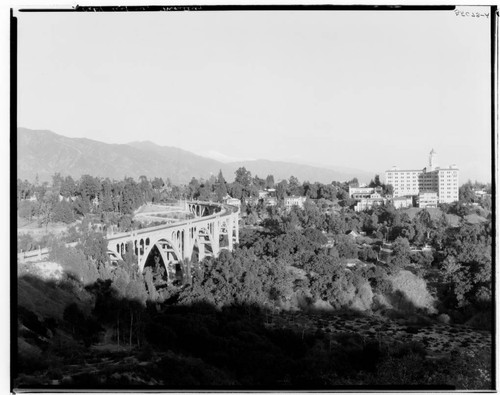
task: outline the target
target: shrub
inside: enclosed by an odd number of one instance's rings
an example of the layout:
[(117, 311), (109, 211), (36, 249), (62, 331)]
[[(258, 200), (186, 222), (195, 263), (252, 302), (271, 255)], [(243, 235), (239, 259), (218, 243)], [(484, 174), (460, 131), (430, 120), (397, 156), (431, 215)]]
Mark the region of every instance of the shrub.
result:
[(63, 200), (57, 203), (54, 208), (54, 212), (52, 218), (54, 222), (63, 222), (67, 224), (72, 223), (75, 219), (73, 208), (71, 203)]
[(70, 226), (65, 233), (63, 237), (63, 241), (67, 243), (71, 243), (76, 242), (82, 237), (82, 233), (80, 233), (76, 226)]
[(70, 277), (74, 277), (83, 284), (86, 285), (93, 283), (99, 278), (99, 273), (95, 264), (87, 259), (86, 258), (82, 251), (72, 247), (67, 247), (59, 243), (54, 243), (51, 248), (49, 255), (50, 259), (60, 264), (63, 268), (66, 274)]
[(391, 264), (396, 270), (403, 268), (410, 263), (410, 247), (409, 243), (407, 239), (402, 237), (397, 237), (392, 246), (393, 252), (391, 256), (391, 261), (390, 259)]
[(399, 292), (402, 297), (416, 308), (420, 308), (427, 309), (430, 313), (434, 313), (436, 311), (434, 307), (435, 299), (432, 297), (427, 289), (427, 285), (424, 279), (418, 277), (412, 273), (406, 270), (401, 270), (400, 272), (390, 277), (390, 281), (395, 292)]
[(365, 311), (370, 309), (372, 305), (373, 299), (373, 293), (369, 281), (364, 281), (358, 288), (354, 299), (351, 304), (351, 307), (357, 310)]
[(34, 214), (35, 214), (36, 210), (36, 203), (31, 201), (24, 200), (19, 202), (18, 207), (18, 215), (22, 218), (26, 219), (29, 221), (31, 221)]
[(130, 216), (126, 215), (119, 220), (118, 225), (121, 231), (127, 231), (131, 230), (132, 226), (132, 220)]
[(19, 234), (17, 238), (17, 250), (18, 252), (25, 251), (30, 251), (33, 249), (37, 248), (37, 244), (35, 240), (32, 236), (32, 235), (28, 233), (23, 233), (25, 234)]

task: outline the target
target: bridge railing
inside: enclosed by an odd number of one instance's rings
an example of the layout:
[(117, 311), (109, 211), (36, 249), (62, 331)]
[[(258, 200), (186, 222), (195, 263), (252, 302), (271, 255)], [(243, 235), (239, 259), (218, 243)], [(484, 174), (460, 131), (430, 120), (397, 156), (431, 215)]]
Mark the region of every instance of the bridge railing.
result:
[(119, 233), (121, 234), (115, 234), (107, 237), (107, 241), (111, 241), (123, 238), (152, 232), (154, 231), (180, 227), (182, 226), (189, 225), (211, 220), (220, 217), (228, 216), (237, 212), (238, 208), (235, 206), (224, 204), (211, 202), (197, 201), (188, 202), (188, 203), (195, 204), (215, 206), (221, 208), (221, 211), (210, 215), (193, 219), (185, 220), (170, 224), (158, 225), (153, 227), (149, 227), (134, 231)]
[[(51, 250), (47, 247), (43, 247), (45, 248), (40, 248), (33, 250), (28, 251), (24, 251), (17, 253), (17, 256), (18, 260), (22, 262), (27, 261), (33, 258), (37, 258), (40, 259), (49, 255), (50, 251)], [(74, 247), (79, 243), (77, 242), (73, 242), (69, 243), (65, 243), (66, 247)]]

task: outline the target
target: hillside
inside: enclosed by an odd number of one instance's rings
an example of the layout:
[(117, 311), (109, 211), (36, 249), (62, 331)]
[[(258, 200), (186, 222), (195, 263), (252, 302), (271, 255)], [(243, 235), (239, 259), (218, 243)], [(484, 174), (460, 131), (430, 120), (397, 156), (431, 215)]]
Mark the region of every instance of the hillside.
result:
[(367, 173), (362, 171), (357, 174), (352, 171), (343, 171), (293, 163), (265, 160), (260, 160), (226, 163), (194, 154), (190, 152), (174, 147), (160, 146), (151, 142), (135, 142), (127, 144), (109, 144), (84, 138), (70, 138), (51, 132), (18, 128), (17, 136), (18, 140), (18, 178), (32, 180), (38, 175), (39, 181), (49, 181), (56, 172), (78, 178), (84, 174), (121, 180), (125, 175), (137, 178), (141, 176), (170, 178), (173, 183), (188, 183), (192, 177), (207, 178), (212, 174), (217, 175), (221, 169), (227, 181), (232, 181), (236, 170), (240, 167), (245, 167), (255, 175), (263, 178), (272, 173), (276, 180), (287, 179), (293, 175), (302, 181), (329, 183), (333, 181), (344, 181), (357, 177), (361, 180), (367, 179)]
[(140, 175), (168, 177), (175, 183), (185, 183), (193, 176), (200, 177), (208, 177), (212, 173), (218, 172), (220, 166), (218, 162), (176, 148), (155, 146), (154, 150), (144, 145), (109, 144), (82, 138), (70, 138), (47, 131), (37, 131), (18, 128), (18, 177), (23, 179), (34, 180), (37, 173), (41, 181), (48, 180), (56, 172), (78, 178), (83, 174), (120, 179), (127, 175), (136, 178)]

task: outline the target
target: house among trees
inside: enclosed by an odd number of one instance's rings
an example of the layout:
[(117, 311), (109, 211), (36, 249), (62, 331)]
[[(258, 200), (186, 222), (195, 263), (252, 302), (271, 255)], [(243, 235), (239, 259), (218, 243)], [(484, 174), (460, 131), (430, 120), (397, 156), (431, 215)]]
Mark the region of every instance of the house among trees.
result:
[[(349, 259), (345, 259), (344, 264), (347, 268), (360, 267), (366, 267), (369, 265), (357, 258), (347, 258)], [(374, 266), (372, 263), (370, 266)]]
[(354, 230), (352, 230), (348, 232), (347, 235), (348, 236), (354, 239), (355, 239), (361, 236), (362, 235)]
[(382, 197), (383, 189), (381, 186), (369, 187), (355, 187), (349, 186), (349, 197), (357, 201), (356, 205), (354, 207), (355, 212), (365, 211), (371, 209), (376, 206), (385, 205), (386, 199)]
[(259, 202), (259, 198), (257, 197), (252, 196), (250, 197), (246, 197), (245, 200), (244, 199), (246, 205), (253, 206), (257, 206)]
[(362, 199), (358, 201), (354, 208), (355, 211), (358, 212), (369, 210), (375, 207), (385, 205), (387, 201), (387, 199), (380, 197), (373, 197), (375, 198)]
[(413, 197), (411, 196), (402, 196), (400, 197), (394, 197), (391, 201), (393, 205), (396, 209), (400, 209), (413, 207)]
[(276, 206), (278, 203), (277, 198), (272, 196), (268, 196), (264, 199), (264, 203), (266, 207)]
[(349, 186), (349, 197), (357, 200), (375, 198), (381, 198), (382, 196), (383, 188), (381, 187), (355, 187)]
[(294, 206), (298, 206), (299, 208), (303, 208), (304, 206), (304, 202), (306, 201), (306, 197), (304, 196), (297, 196), (293, 195), (284, 198), (284, 202), (285, 208), (289, 210), (290, 209)]
[(480, 200), (482, 200), (488, 196), (491, 197), (491, 194), (487, 193), (487, 191), (483, 188), (479, 189), (473, 188), (472, 190), (474, 193), (475, 197), (479, 199)]
[(266, 188), (266, 189), (258, 191), (258, 199), (263, 202), (264, 206), (268, 207), (273, 206), (277, 206), (278, 202), (276, 195), (276, 189), (272, 188)]
[(384, 242), (380, 248), (380, 252), (378, 256), (378, 260), (387, 264), (390, 262), (390, 259), (393, 252), (392, 245), (392, 243), (388, 243)]
[(268, 190), (259, 190), (258, 193), (258, 197), (259, 199), (263, 199), (266, 198), (269, 194)]

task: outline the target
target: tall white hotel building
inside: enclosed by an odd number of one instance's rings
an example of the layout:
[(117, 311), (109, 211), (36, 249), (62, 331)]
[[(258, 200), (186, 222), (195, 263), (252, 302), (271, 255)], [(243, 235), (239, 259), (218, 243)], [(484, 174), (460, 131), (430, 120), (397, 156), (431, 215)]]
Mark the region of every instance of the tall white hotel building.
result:
[(437, 153), (432, 149), (429, 155), (429, 162), (428, 167), (418, 170), (399, 170), (396, 166), (385, 172), (385, 183), (393, 186), (393, 197), (412, 196), (417, 196), (423, 193), (436, 193), (437, 197), (438, 203), (450, 203), (458, 200), (459, 180), (459, 170), (454, 164), (446, 168), (442, 168), (437, 165)]

